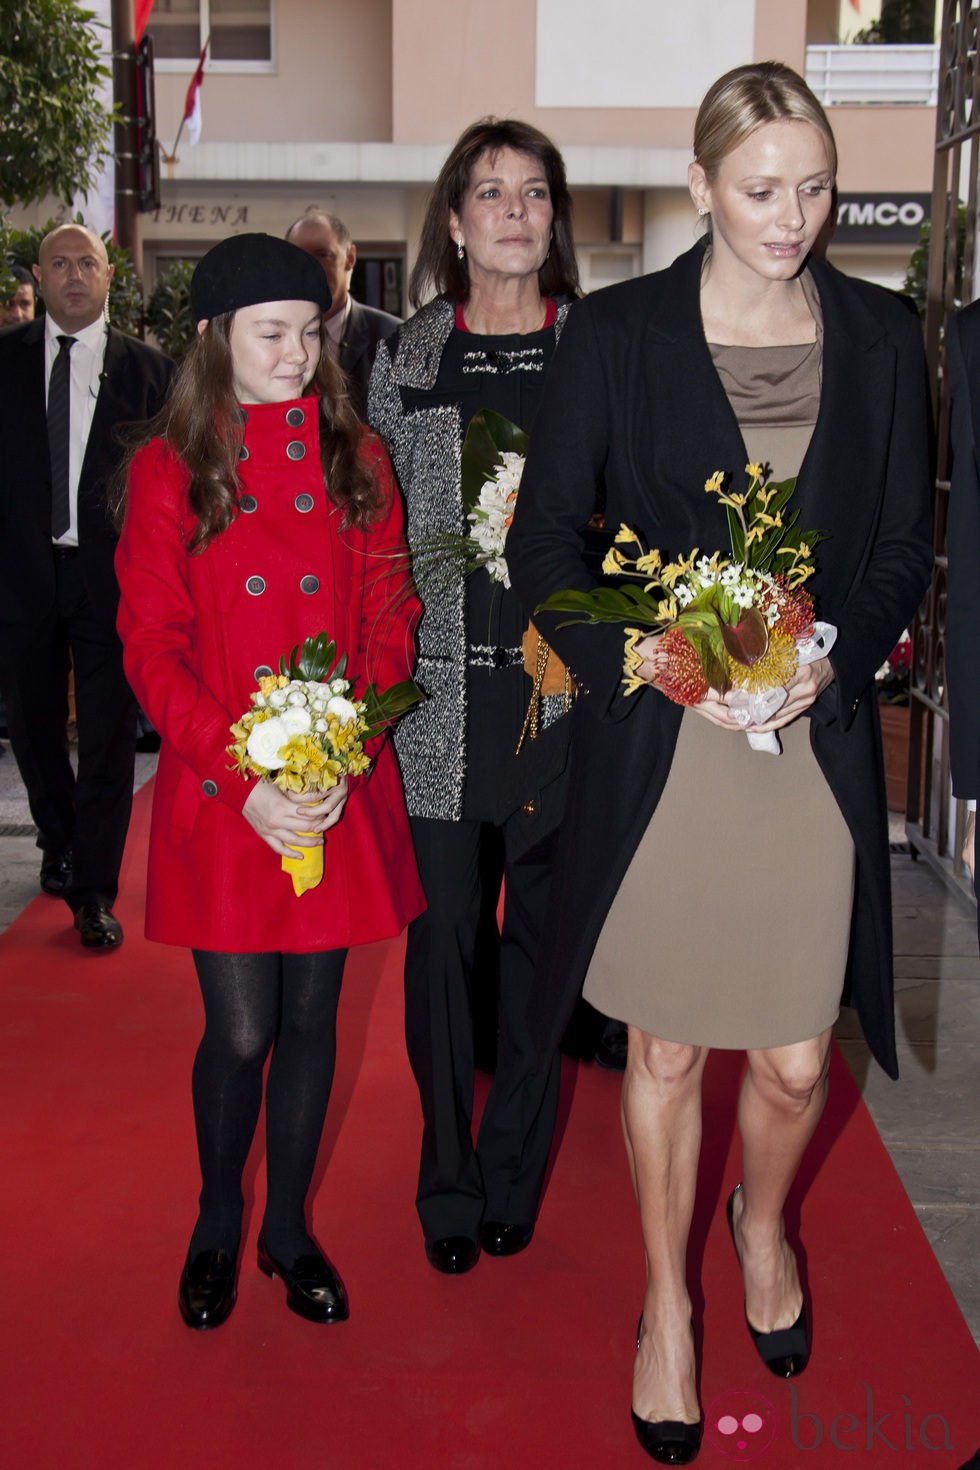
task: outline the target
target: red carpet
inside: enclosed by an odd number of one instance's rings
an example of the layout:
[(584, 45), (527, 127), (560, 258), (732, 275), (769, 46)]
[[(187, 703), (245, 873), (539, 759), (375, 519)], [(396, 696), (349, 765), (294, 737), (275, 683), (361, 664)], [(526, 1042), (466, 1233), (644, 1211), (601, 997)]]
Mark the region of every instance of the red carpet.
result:
[[(5, 1138), (0, 1456), (7, 1470), (250, 1470), (412, 1470), (575, 1470), (649, 1464), (633, 1440), (628, 1411), (632, 1339), (642, 1291), (642, 1249), (619, 1130), (617, 1078), (590, 1067), (566, 1067), (567, 1122), (533, 1246), (514, 1261), (484, 1260), (464, 1279), (441, 1278), (425, 1263), (413, 1202), (420, 1118), (402, 1041), (399, 944), (369, 947), (351, 955), (342, 1002), (338, 1076), (321, 1157), (314, 1226), (350, 1288), (352, 1320), (337, 1328), (312, 1326), (286, 1311), (281, 1285), (259, 1275), (253, 1257), (262, 1186), (260, 1135), (249, 1171), (248, 1236), (236, 1313), (219, 1332), (194, 1336), (178, 1319), (175, 1286), (195, 1212), (197, 1190), (188, 1073), (201, 1021), (190, 957), (139, 937), (149, 792), (137, 798), (119, 913), (128, 937), (119, 956), (81, 953), (58, 902), (39, 897), (0, 940), (0, 1114)], [(710, 1423), (699, 1467), (757, 1462), (774, 1470), (862, 1466), (957, 1467), (980, 1445), (977, 1351), (845, 1066), (836, 1058), (831, 1103), (788, 1218), (794, 1238), (801, 1224), (815, 1309), (814, 1362), (795, 1388), (776, 1381), (759, 1364), (742, 1323), (739, 1280), (720, 1204), (739, 1173), (731, 1132), (739, 1058), (715, 1056), (709, 1070), (703, 1167), (692, 1259), (702, 1267), (699, 1331), (706, 1339), (701, 1390)], [(748, 1428), (721, 1435), (717, 1422), (751, 1415)]]

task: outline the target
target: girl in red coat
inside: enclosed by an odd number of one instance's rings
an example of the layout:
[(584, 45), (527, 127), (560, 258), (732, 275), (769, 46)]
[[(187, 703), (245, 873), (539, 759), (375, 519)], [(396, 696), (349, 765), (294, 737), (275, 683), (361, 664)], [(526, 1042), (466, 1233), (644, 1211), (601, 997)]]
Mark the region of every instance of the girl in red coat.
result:
[[(349, 1315), (344, 1283), (308, 1233), (305, 1208), (332, 1082), (337, 1007), (347, 946), (394, 936), (424, 908), (397, 768), (388, 743), (375, 742), (371, 772), (339, 783), (322, 797), (284, 794), (269, 782), (243, 780), (225, 750), (261, 675), (278, 672), (279, 656), (322, 630), (349, 656), (348, 677), (384, 689), (411, 673), (417, 603), (407, 579), (400, 504), (380, 442), (356, 421), (320, 326), (331, 299), (320, 264), (293, 245), (266, 235), (242, 235), (220, 243), (197, 265), (190, 294), (199, 330), (164, 411), (131, 461), (117, 565), (121, 594), (119, 620), (128, 678), (162, 739), (150, 841), (146, 936), (192, 948), (204, 1003), (205, 1029), (193, 1069), (193, 1098), (202, 1180), (200, 1210), (179, 1284), (179, 1309), (190, 1328), (216, 1328), (233, 1309), (243, 1206), (241, 1177), (259, 1115), (264, 1061), (272, 1049), (266, 1092), (267, 1203), (258, 1245), (259, 1268), (284, 1280), (288, 1307), (312, 1321), (335, 1322)], [(319, 886), (297, 897), (280, 859), (324, 840), (324, 876)]]

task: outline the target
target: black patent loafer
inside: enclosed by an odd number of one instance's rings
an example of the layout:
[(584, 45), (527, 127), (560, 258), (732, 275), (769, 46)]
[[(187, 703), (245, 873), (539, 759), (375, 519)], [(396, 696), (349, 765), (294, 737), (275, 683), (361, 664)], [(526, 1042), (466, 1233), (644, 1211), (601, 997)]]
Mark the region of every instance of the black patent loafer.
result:
[(682, 1421), (649, 1421), (640, 1419), (631, 1408), (631, 1418), (638, 1442), (647, 1455), (659, 1463), (667, 1465), (688, 1465), (694, 1461), (700, 1450), (703, 1432), (703, 1416), (696, 1424), (688, 1424)]
[(236, 1279), (237, 1252), (234, 1258), (222, 1250), (208, 1250), (188, 1257), (180, 1277), (178, 1296), (179, 1309), (184, 1322), (192, 1329), (202, 1331), (218, 1327), (227, 1319), (237, 1300)]
[(345, 1321), (349, 1315), (349, 1303), (343, 1282), (327, 1258), (320, 1252), (306, 1254), (298, 1258), (290, 1267), (286, 1267), (272, 1256), (266, 1244), (264, 1235), (260, 1235), (257, 1245), (258, 1269), (271, 1278), (278, 1276), (285, 1285), (287, 1308), (310, 1322), (331, 1323)]
[(80, 906), (74, 917), (74, 926), (79, 932), (83, 946), (105, 952), (119, 948), (123, 941), (123, 929), (107, 904), (99, 903), (88, 903)]
[(72, 875), (72, 854), (69, 849), (59, 853), (43, 851), (39, 879), (41, 891), (51, 896), (61, 897), (70, 883)]
[(426, 1255), (431, 1265), (439, 1272), (450, 1275), (465, 1274), (476, 1266), (479, 1255), (479, 1248), (476, 1242), (467, 1236), (450, 1236), (426, 1243)]
[(482, 1250), (489, 1255), (497, 1257), (509, 1257), (521, 1252), (530, 1244), (534, 1231), (534, 1226), (489, 1220), (480, 1225), (479, 1240)]

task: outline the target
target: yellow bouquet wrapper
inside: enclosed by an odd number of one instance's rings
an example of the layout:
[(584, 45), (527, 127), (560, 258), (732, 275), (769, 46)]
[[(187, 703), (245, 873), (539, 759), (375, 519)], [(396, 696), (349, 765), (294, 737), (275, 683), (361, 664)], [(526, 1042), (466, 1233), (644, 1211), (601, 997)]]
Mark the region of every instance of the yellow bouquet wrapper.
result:
[[(281, 862), (282, 871), (291, 875), (295, 895), (300, 896), (307, 891), (318, 886), (322, 880), (324, 869), (324, 848), (322, 839), (315, 847), (294, 849), (297, 857), (282, 857)], [(305, 837), (313, 833), (302, 833)]]

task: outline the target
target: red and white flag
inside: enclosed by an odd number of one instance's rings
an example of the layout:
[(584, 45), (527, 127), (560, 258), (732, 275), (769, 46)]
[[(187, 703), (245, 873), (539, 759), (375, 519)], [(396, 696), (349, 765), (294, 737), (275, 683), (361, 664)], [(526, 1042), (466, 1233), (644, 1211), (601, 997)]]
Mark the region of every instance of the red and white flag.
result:
[(210, 42), (210, 37), (202, 50), (198, 65), (187, 90), (182, 124), (186, 125), (187, 138), (190, 145), (196, 145), (200, 138), (202, 123), (200, 92), (207, 53)]

